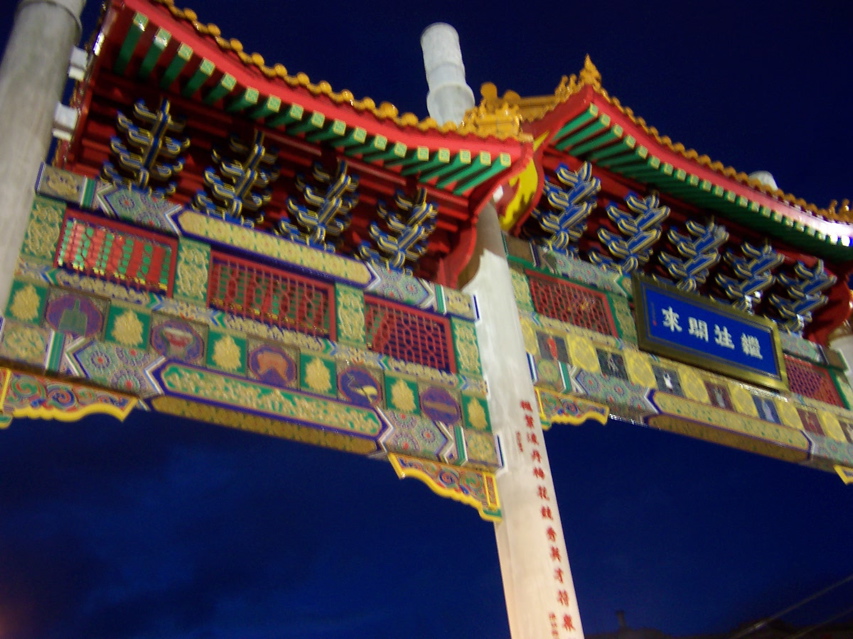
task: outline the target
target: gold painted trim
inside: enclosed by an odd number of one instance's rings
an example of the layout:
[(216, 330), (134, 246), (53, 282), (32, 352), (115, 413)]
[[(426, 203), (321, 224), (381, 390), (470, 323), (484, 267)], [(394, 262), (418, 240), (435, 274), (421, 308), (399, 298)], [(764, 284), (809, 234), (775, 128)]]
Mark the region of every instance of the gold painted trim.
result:
[[(447, 489), (437, 483), (427, 474), (419, 469), (403, 468), (400, 463), (399, 458), (407, 458), (405, 456), (389, 454), (388, 458), (398, 477), (402, 479), (411, 477), (422, 481), (437, 495), (448, 498), (473, 507), (478, 511), (483, 520), (494, 522), (502, 521), (501, 517), (485, 512), (486, 508), (497, 511), (500, 507), (500, 502), (494, 475), (490, 473), (453, 468), (458, 472), (475, 472), (483, 477), (484, 482), (492, 484), (495, 502), (484, 504), (474, 498), (457, 491)], [(431, 463), (437, 466), (445, 466), (442, 464), (417, 458), (410, 459), (416, 459), (418, 463)], [(491, 492), (487, 490), (487, 495)]]
[[(779, 391), (789, 391), (787, 375), (778, 327), (771, 320), (739, 311), (731, 307), (697, 295), (683, 292), (674, 287), (635, 274), (632, 278), (634, 309), (638, 345), (641, 351), (663, 356), (695, 367), (707, 371), (738, 379), (753, 384)], [(734, 364), (712, 361), (708, 358), (688, 353), (678, 348), (653, 342), (647, 339), (647, 319), (645, 299), (645, 288), (654, 288), (689, 301), (695, 305), (704, 307), (722, 315), (727, 315), (740, 322), (761, 326), (769, 330), (775, 358), (778, 365), (779, 376), (745, 370)]]

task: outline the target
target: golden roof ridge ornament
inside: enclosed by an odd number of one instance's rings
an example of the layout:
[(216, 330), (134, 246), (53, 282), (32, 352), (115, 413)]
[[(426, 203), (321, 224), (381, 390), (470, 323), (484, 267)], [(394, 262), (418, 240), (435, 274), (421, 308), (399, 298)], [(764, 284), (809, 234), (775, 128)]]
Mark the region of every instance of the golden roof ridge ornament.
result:
[(590, 56), (587, 54), (584, 61), (584, 65), (578, 76), (578, 86), (589, 86), (598, 92), (602, 92), (602, 77), (596, 66), (592, 63)]

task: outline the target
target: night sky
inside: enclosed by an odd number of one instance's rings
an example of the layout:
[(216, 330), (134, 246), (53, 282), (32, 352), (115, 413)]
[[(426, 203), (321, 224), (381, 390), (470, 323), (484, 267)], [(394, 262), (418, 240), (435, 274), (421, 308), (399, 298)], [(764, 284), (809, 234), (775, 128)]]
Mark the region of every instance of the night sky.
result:
[[(16, 421), (0, 435), (0, 639), (216, 638), (347, 639), (505, 638), (509, 636), (492, 527), (467, 506), (435, 496), (417, 480), (400, 481), (385, 463), (213, 426), (137, 412), (124, 423), (100, 416), (77, 423)], [(852, 195), (853, 6), (845, 1), (782, 2), (500, 3), (432, 2), (430, 8), (396, 2), (348, 3), (197, 2), (198, 17), (287, 69), (425, 117), (426, 90), (418, 36), (432, 21), (448, 21), (458, 28), (471, 87), (490, 81), (524, 95), (548, 94), (590, 54), (609, 92), (671, 138), (742, 171), (770, 170), (781, 188), (820, 206)], [(828, 474), (629, 424), (558, 426), (546, 435), (585, 632), (615, 630), (615, 609), (624, 610), (631, 627), (652, 626), (673, 634), (724, 632), (743, 622), (771, 614), (852, 573), (853, 487)], [(853, 583), (785, 618), (794, 623), (815, 623), (853, 604)], [(86, 10), (86, 31), (91, 30), (99, 8), (92, 3)], [(12, 7), (3, 5), (4, 25), (11, 24)]]

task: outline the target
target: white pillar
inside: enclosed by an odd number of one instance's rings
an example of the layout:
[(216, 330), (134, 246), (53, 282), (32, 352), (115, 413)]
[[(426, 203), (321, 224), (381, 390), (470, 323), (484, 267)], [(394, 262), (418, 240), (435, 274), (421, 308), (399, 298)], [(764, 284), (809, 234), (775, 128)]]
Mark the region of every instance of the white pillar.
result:
[(830, 343), (830, 347), (841, 353), (847, 365), (846, 377), (849, 383), (853, 386), (853, 335), (848, 334), (834, 339)]
[(449, 121), (461, 123), (466, 111), (474, 106), (474, 93), (467, 84), (458, 35), (453, 27), (444, 23), (436, 23), (426, 28), (421, 37), (421, 43), (429, 91), (427, 98), (427, 104), (429, 115), (441, 125)]
[(493, 428), (502, 441), (505, 469), (497, 478), (503, 520), (495, 525), (499, 555), (512, 639), (580, 639), (583, 635), (550, 467), (538, 413), (534, 389), (526, 363), (526, 352), (508, 264), (495, 208), (490, 204), (482, 211), (478, 224), (477, 250), (474, 260), (479, 262), (475, 276), (465, 287), (465, 291), (476, 296), (481, 318), (477, 329), (484, 374), (489, 388), (489, 408)]
[(11, 33), (0, 68), (0, 310), (5, 309), (33, 198), (35, 182), (40, 163), (45, 160), (50, 144), (55, 110), (65, 87), (70, 54), (81, 33), (80, 17), (85, 0), (21, 0), (17, 8)]

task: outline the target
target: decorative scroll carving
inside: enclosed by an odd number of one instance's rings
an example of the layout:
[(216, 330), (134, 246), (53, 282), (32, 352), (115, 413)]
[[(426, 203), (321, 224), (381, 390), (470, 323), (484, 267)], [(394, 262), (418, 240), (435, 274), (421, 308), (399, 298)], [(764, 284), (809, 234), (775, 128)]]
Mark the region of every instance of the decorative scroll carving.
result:
[(136, 405), (137, 399), (116, 393), (12, 370), (7, 370), (6, 392), (1, 409), (4, 414), (14, 417), (26, 417), (38, 419), (53, 419), (70, 422), (79, 420), (88, 415), (100, 413), (110, 415), (122, 421)]
[(297, 177), (297, 187), (302, 195), (304, 204), (294, 197), (287, 198), (288, 213), (293, 217), (295, 224), (282, 220), (279, 225), (279, 230), (286, 238), (329, 252), (334, 252), (336, 242), (344, 230), (349, 226), (352, 210), (358, 201), (358, 197), (355, 193), (359, 183), (358, 178), (348, 173), (348, 164), (340, 160), (334, 173), (329, 172), (319, 163), (314, 165), (313, 176), (319, 187), (308, 184), (303, 176)]
[(456, 500), (476, 508), (483, 519), (490, 521), (500, 521), (501, 515), (499, 499), (494, 474), (487, 472), (462, 468), (401, 455), (389, 454), (388, 458), (399, 478), (414, 477), (426, 483), (436, 494)]
[(133, 106), (133, 116), (139, 123), (119, 112), (117, 116), (117, 129), (126, 138), (124, 143), (117, 137), (112, 138), (110, 145), (112, 151), (117, 157), (117, 166), (110, 162), (104, 164), (102, 172), (103, 178), (119, 186), (135, 186), (164, 196), (173, 193), (177, 184), (172, 180), (183, 169), (184, 161), (179, 156), (189, 147), (190, 139), (173, 137), (184, 129), (185, 121), (176, 119), (170, 114), (170, 102), (164, 98), (157, 110), (149, 110), (141, 100)]
[(428, 239), (436, 227), (437, 208), (435, 204), (427, 201), (427, 191), (421, 187), (413, 198), (407, 198), (401, 190), (394, 196), (398, 212), (388, 208), (383, 201), (378, 204), (377, 211), (387, 228), (387, 233), (375, 222), (370, 223), (369, 234), (377, 250), (372, 249), (367, 241), (358, 246), (358, 255), (362, 260), (383, 265), (390, 269), (410, 274), (413, 270), (407, 265), (416, 263), (426, 250)]
[(773, 285), (775, 277), (771, 271), (784, 261), (784, 257), (774, 251), (768, 243), (759, 249), (747, 243), (743, 243), (740, 248), (744, 256), (738, 257), (732, 252), (726, 253), (726, 261), (733, 269), (734, 277), (718, 274), (716, 279), (725, 292), (734, 307), (740, 310), (752, 313), (756, 305), (760, 302), (763, 292)]
[(629, 212), (622, 211), (617, 205), (611, 204), (606, 210), (608, 217), (613, 221), (624, 238), (604, 228), (599, 229), (598, 237), (614, 259), (595, 252), (590, 252), (590, 258), (593, 263), (625, 275), (631, 274), (648, 261), (653, 247), (662, 234), (661, 224), (669, 215), (671, 209), (660, 204), (658, 196), (653, 194), (643, 198), (630, 192), (625, 199)]
[(684, 260), (661, 250), (658, 257), (676, 283), (677, 288), (686, 292), (696, 292), (700, 285), (704, 283), (711, 268), (719, 262), (721, 257), (719, 249), (728, 239), (729, 235), (725, 228), (711, 221), (706, 226), (692, 220), (687, 220), (685, 226), (690, 236), (683, 236), (674, 229), (670, 229), (668, 237)]
[(532, 215), (548, 235), (543, 244), (553, 251), (577, 257), (577, 245), (586, 228), (586, 222), (596, 203), (595, 195), (600, 191), (600, 180), (592, 176), (592, 166), (588, 163), (584, 163), (577, 172), (573, 172), (564, 164), (559, 164), (555, 176), (562, 186), (555, 184), (546, 178), (544, 192), (552, 211), (544, 211), (537, 208), (532, 211)]
[(204, 192), (198, 192), (193, 201), (193, 207), (204, 213), (252, 226), (263, 220), (263, 207), (271, 200), (271, 191), (268, 187), (277, 179), (279, 172), (275, 166), (276, 150), (264, 147), (264, 134), (256, 131), (251, 144), (244, 144), (237, 136), (232, 135), (229, 144), (230, 158), (217, 150), (213, 150), (212, 157), (217, 166), (206, 169), (204, 173), (204, 183), (209, 195)]
[(827, 304), (827, 297), (820, 292), (834, 285), (838, 278), (826, 272), (822, 260), (818, 260), (814, 267), (810, 269), (800, 261), (794, 266), (794, 277), (782, 273), (778, 275), (778, 280), (784, 286), (785, 295), (779, 295), (771, 292), (769, 299), (780, 315), (780, 326), (785, 330), (792, 333), (799, 333), (811, 320), (813, 311)]

